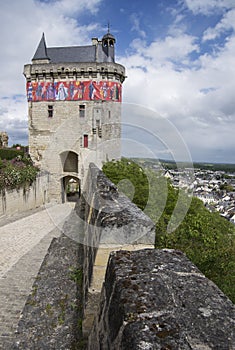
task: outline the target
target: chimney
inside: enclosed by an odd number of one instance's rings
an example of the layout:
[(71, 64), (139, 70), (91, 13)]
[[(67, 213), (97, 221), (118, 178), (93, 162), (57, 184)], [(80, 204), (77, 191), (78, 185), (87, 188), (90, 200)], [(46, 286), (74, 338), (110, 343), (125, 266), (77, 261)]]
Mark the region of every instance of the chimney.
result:
[(92, 38), (92, 45), (93, 45), (97, 46), (98, 44), (98, 38)]

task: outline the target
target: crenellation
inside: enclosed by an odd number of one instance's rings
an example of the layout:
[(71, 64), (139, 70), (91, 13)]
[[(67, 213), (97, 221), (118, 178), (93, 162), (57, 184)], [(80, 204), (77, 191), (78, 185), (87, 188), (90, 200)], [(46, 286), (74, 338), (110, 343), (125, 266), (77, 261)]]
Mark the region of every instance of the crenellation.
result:
[(25, 65), (24, 72), (25, 76), (28, 81), (35, 80), (35, 81), (43, 76), (42, 74), (46, 75), (45, 76), (46, 80), (57, 79), (59, 78), (64, 79), (80, 78), (85, 79), (89, 77), (92, 78), (118, 80), (124, 83), (125, 77), (125, 69), (122, 65), (115, 63), (106, 63), (105, 66), (98, 63), (83, 63), (82, 67), (79, 63), (67, 64), (65, 68), (58, 64), (48, 64), (41, 64)]

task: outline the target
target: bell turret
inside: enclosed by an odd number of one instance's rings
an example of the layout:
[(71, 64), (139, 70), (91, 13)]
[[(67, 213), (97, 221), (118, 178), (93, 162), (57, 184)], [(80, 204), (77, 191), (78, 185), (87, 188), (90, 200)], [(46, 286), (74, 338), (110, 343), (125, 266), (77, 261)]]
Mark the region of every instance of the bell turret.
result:
[(116, 41), (114, 36), (109, 32), (109, 27), (108, 29), (108, 33), (103, 36), (102, 41), (102, 45), (103, 51), (107, 57), (107, 61), (110, 62), (115, 62), (115, 43)]

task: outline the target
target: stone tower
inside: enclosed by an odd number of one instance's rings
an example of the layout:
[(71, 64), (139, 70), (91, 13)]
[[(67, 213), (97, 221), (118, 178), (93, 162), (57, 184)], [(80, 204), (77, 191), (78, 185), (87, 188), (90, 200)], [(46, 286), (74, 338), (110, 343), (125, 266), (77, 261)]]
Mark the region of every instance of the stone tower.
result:
[(7, 132), (3, 131), (5, 132), (0, 132), (0, 147), (5, 148), (9, 147), (8, 146), (8, 140), (9, 138)]
[(121, 115), (122, 85), (125, 79), (125, 69), (122, 65), (115, 63), (115, 37), (108, 31), (101, 40), (93, 37), (91, 46), (47, 47), (44, 35), (43, 34), (31, 63), (24, 66), (24, 74), (26, 79), (29, 123), (29, 150), (32, 160), (43, 170), (48, 170), (50, 174), (50, 199), (59, 201), (68, 199), (73, 193), (78, 194), (86, 176), (86, 172), (90, 162), (94, 162), (97, 166), (101, 167), (103, 162), (120, 157)]

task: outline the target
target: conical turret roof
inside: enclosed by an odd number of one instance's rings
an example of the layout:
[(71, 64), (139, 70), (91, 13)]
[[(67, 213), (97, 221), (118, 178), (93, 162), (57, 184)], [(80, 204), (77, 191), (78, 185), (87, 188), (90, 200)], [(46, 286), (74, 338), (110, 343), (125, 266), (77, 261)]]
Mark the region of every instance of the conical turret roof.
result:
[(48, 60), (49, 58), (47, 54), (47, 50), (45, 38), (44, 34), (43, 32), (42, 37), (40, 41), (36, 51), (32, 60), (37, 60), (46, 59)]

